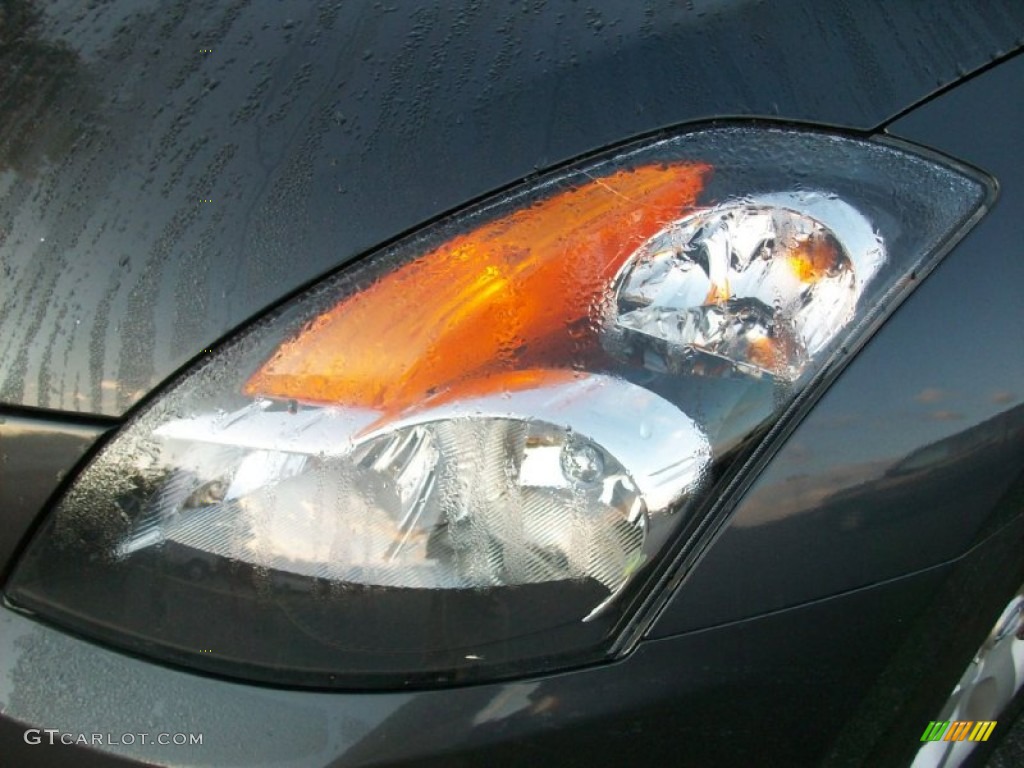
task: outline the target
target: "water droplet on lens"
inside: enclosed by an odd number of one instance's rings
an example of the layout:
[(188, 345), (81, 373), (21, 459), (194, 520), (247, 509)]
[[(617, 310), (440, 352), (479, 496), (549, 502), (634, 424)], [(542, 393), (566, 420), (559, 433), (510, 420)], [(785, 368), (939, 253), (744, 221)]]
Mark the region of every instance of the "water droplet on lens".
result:
[(564, 444), (560, 458), (561, 469), (566, 478), (573, 481), (590, 484), (597, 481), (604, 475), (604, 461), (599, 449), (587, 442), (579, 441), (569, 441)]

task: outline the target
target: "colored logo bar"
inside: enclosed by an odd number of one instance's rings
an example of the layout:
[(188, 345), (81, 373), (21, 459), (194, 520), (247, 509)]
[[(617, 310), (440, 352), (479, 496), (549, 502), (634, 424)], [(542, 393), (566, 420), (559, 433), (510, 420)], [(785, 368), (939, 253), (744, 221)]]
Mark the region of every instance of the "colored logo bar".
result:
[(987, 741), (995, 728), (997, 721), (931, 721), (926, 728), (921, 738), (921, 742), (942, 741)]

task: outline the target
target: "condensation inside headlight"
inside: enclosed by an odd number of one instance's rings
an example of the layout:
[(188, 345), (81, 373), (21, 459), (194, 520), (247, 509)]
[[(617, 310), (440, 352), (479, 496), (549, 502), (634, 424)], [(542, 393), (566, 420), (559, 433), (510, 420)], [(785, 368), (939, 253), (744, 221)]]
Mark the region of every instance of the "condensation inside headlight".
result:
[(220, 674), (284, 684), (355, 687), (427, 685), (539, 672), (606, 659), (651, 589), (687, 544), (710, 504), (796, 399), (811, 396), (880, 320), (982, 208), (990, 190), (972, 172), (894, 144), (788, 129), (722, 126), (641, 145), (576, 166), (452, 218), (342, 271), (244, 330), (185, 374), (129, 422), (72, 483), (26, 551), (6, 591), (11, 603), (111, 644)]

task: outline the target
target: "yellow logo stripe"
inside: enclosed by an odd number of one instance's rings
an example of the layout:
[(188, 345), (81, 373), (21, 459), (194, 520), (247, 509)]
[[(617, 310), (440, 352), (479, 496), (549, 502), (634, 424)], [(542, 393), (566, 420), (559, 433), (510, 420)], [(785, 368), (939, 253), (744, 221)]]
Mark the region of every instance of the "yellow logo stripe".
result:
[(978, 721), (969, 737), (971, 741), (987, 741), (992, 733), (996, 724), (996, 721)]

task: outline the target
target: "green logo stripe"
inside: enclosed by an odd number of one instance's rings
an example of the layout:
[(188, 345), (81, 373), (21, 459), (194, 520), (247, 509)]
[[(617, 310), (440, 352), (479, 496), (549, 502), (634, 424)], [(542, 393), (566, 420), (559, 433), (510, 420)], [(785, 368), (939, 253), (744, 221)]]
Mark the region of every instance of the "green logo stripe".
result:
[(950, 725), (950, 721), (931, 721), (926, 728), (921, 738), (921, 742), (937, 741), (941, 740), (943, 735)]

